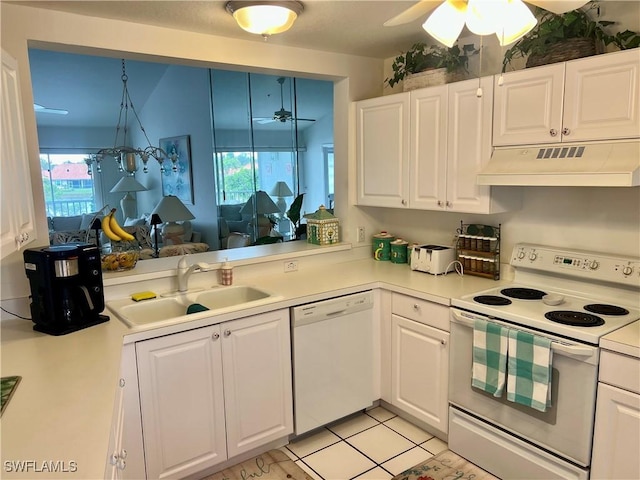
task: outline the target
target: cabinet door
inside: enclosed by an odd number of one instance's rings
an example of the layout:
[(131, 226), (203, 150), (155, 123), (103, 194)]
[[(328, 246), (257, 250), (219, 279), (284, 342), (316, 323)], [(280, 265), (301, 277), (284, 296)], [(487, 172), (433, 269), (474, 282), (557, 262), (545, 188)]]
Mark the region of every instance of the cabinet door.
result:
[(557, 143), (561, 142), (563, 93), (565, 65), (561, 63), (552, 65), (506, 73), (503, 77), (503, 84), (499, 85), (500, 75), (496, 75), (494, 80), (493, 141), (493, 146), (520, 145), (546, 143)]
[(392, 404), (446, 434), (448, 427), (448, 384), (449, 334), (445, 332), (394, 314), (391, 319), (392, 339)]
[(601, 383), (599, 383), (598, 390), (591, 477), (593, 479), (640, 479), (640, 463), (637, 458), (640, 450), (640, 437), (638, 433), (640, 429), (640, 395)]
[(224, 461), (227, 457), (226, 450), (223, 387), (219, 325), (198, 329), (136, 343), (144, 444), (148, 478), (154, 479), (184, 477)]
[(448, 93), (448, 120), (447, 175), (447, 197), (443, 208), (450, 211), (473, 213), (490, 213), (491, 203), (491, 187), (476, 185), (476, 175), (489, 160), (492, 152), (491, 141), (491, 123), (493, 100), (493, 80), (489, 77), (483, 77), (480, 82), (483, 92), (481, 97), (477, 97), (478, 80), (471, 80), (449, 84)]
[(223, 343), (222, 352), (223, 357), (228, 450), (229, 458), (288, 435), (293, 432), (293, 418), (291, 364), (290, 333), (288, 310), (282, 310), (226, 323), (222, 326)]
[(563, 127), (567, 129), (562, 141), (574, 141), (627, 138), (636, 138), (640, 136), (640, 56), (636, 48), (627, 51), (595, 56), (566, 63), (566, 79)]
[(444, 204), (446, 197), (447, 133), (447, 85), (422, 89), (410, 92), (411, 108), (411, 120), (409, 178), (409, 204), (411, 208), (436, 210), (440, 204)]
[(391, 207), (407, 207), (409, 142), (409, 93), (403, 93), (356, 102), (356, 116), (358, 203), (360, 205)]
[(3, 258), (27, 245), (36, 239), (35, 222), (35, 214), (33, 202), (26, 138), (18, 75), (17, 62), (2, 49), (1, 108), (2, 135), (1, 140), (0, 163), (2, 192), (4, 200), (1, 204), (0, 221), (0, 258)]
[(107, 464), (105, 472), (105, 479), (118, 480), (124, 478), (122, 473), (126, 465), (126, 455), (123, 454), (122, 439), (122, 435), (124, 420), (124, 388), (123, 379), (119, 379), (119, 383), (114, 404), (112, 416), (112, 420), (107, 457)]

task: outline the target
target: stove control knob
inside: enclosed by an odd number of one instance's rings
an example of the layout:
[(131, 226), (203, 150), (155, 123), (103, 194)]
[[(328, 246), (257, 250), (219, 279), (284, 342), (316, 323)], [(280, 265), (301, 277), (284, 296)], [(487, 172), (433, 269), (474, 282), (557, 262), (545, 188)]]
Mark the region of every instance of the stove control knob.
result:
[(623, 267), (622, 273), (626, 276), (631, 275), (633, 271), (633, 267), (631, 266), (627, 266)]
[(531, 252), (529, 256), (529, 260), (534, 261), (537, 259), (537, 253), (535, 252)]
[(590, 262), (589, 267), (592, 270), (596, 270), (599, 268), (600, 264), (595, 260), (594, 260)]

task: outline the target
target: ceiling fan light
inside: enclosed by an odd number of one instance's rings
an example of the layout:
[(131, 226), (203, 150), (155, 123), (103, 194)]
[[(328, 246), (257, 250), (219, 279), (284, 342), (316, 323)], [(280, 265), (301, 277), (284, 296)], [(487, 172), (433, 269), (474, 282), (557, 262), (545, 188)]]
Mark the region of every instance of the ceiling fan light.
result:
[(422, 26), (425, 31), (435, 39), (446, 46), (450, 48), (454, 45), (464, 26), (467, 9), (467, 5), (465, 1), (459, 0), (447, 0), (440, 5), (427, 19)]
[(295, 1), (275, 1), (271, 2), (247, 1), (231, 1), (227, 3), (226, 8), (233, 16), (240, 27), (246, 31), (251, 33), (263, 35), (270, 35), (284, 32), (291, 28), (298, 15), (303, 10), (302, 3)]
[(504, 46), (514, 42), (521, 38), (534, 28), (537, 23), (537, 20), (528, 7), (520, 0), (507, 0), (503, 14), (503, 19), (502, 24), (496, 32), (500, 45)]
[(480, 35), (487, 35), (496, 33), (499, 23), (499, 19), (502, 15), (503, 9), (508, 0), (469, 0), (466, 17), (466, 26), (471, 32)]

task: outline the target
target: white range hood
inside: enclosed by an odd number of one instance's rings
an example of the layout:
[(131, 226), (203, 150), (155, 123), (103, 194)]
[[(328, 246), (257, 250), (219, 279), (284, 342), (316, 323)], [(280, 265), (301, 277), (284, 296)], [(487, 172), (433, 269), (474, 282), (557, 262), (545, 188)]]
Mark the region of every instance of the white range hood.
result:
[(582, 186), (627, 187), (640, 185), (640, 139), (623, 141), (590, 143), (589, 142), (509, 147), (495, 147), (491, 160), (477, 176), (477, 185), (535, 186)]

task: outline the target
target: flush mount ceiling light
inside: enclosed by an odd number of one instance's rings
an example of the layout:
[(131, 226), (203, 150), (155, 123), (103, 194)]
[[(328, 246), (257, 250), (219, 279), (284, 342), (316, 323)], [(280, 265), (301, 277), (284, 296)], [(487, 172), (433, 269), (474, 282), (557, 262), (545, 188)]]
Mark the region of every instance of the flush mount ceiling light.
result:
[(226, 5), (226, 10), (231, 13), (240, 27), (248, 32), (261, 35), (266, 37), (270, 35), (285, 32), (292, 26), (297, 17), (303, 10), (303, 5), (298, 1), (275, 1), (267, 0), (265, 1), (229, 1)]
[(465, 24), (470, 31), (478, 35), (489, 35), (495, 33), (498, 38), (500, 45), (506, 45), (519, 39), (531, 30), (537, 23), (536, 18), (521, 0), (446, 0), (429, 16), (423, 25), (424, 29), (434, 38), (448, 47), (453, 47)]

